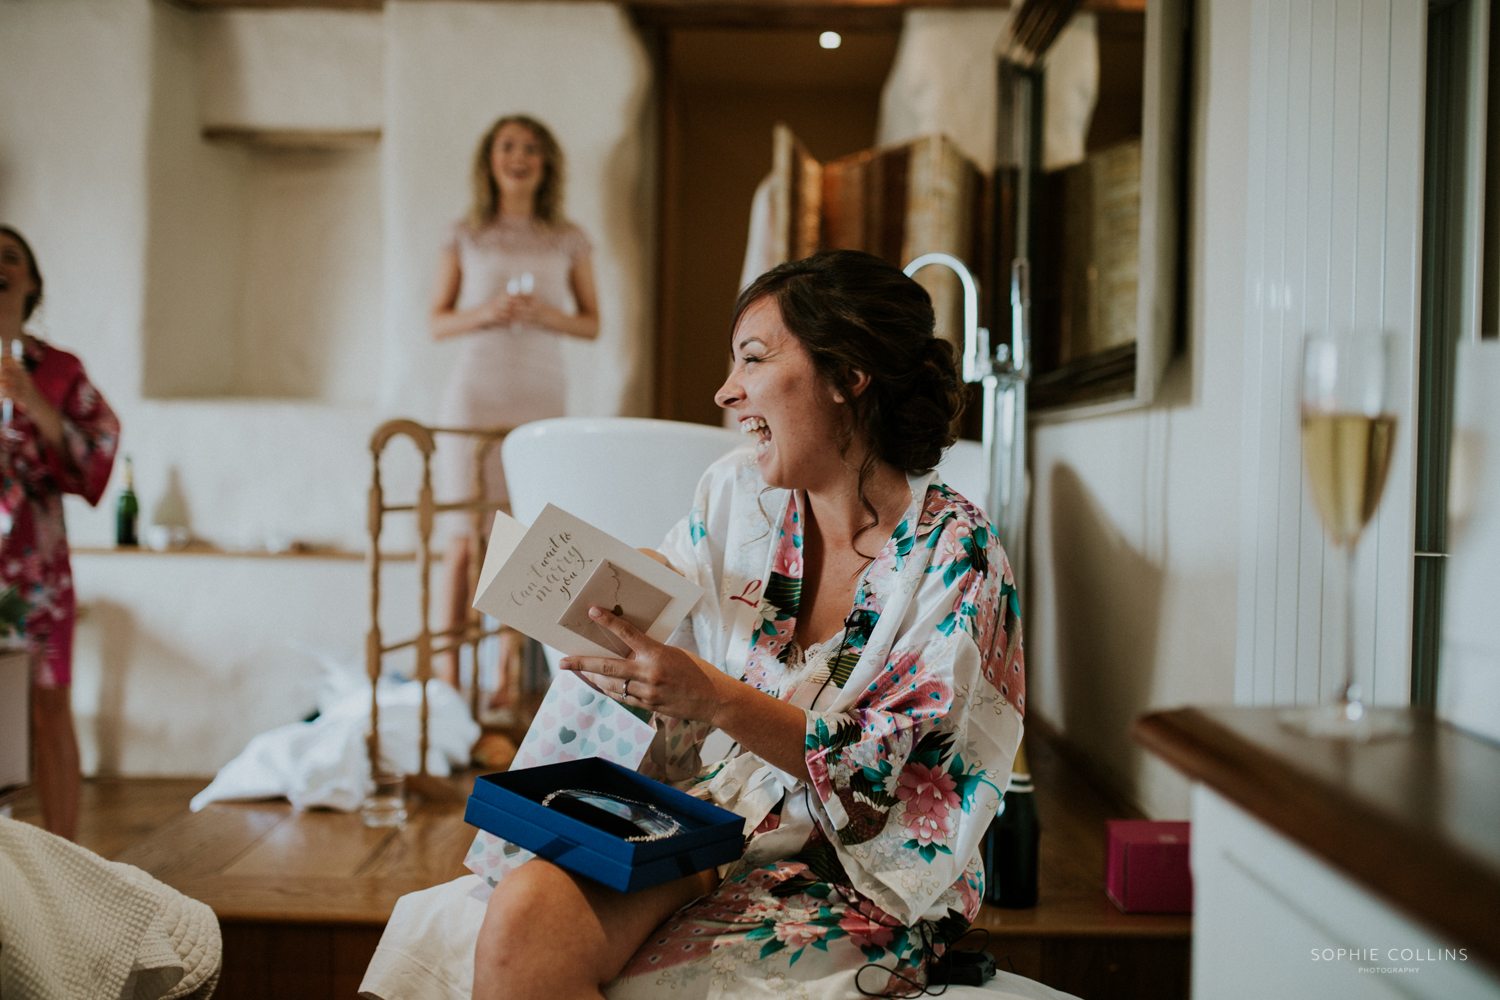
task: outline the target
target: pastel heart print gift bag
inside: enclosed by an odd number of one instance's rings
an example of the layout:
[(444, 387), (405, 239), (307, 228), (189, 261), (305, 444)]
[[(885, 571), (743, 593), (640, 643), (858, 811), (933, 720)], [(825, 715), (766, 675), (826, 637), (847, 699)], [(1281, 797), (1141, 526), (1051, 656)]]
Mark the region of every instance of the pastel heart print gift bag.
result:
[[(633, 770), (638, 768), (656, 734), (655, 727), (637, 712), (590, 688), (574, 674), (563, 670), (553, 680), (533, 722), (519, 748), (511, 770), (592, 757), (596, 757)], [(470, 847), (463, 864), (486, 881), (483, 893), (486, 897), (502, 876), (532, 858), (533, 854), (481, 829)]]

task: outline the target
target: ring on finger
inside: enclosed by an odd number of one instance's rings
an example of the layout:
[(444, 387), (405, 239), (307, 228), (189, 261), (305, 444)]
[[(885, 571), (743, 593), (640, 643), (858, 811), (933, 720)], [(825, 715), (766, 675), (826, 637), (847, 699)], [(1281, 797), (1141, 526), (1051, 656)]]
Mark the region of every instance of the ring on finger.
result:
[(630, 698), (628, 687), (630, 682), (628, 678), (624, 682), (622, 692), (622, 696), (625, 700)]

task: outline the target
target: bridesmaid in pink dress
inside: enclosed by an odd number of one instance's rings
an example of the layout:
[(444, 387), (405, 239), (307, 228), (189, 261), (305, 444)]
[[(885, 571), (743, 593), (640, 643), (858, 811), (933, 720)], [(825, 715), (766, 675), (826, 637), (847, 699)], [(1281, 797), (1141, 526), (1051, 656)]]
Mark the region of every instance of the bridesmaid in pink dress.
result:
[[(30, 608), (24, 626), (32, 662), (32, 707), (35, 786), (47, 830), (71, 840), (75, 835), (80, 796), (79, 754), (70, 705), (70, 692), (75, 603), (62, 501), (63, 493), (78, 494), (96, 505), (107, 484), (118, 443), (119, 421), (88, 379), (78, 358), (22, 332), (42, 296), (42, 279), (31, 249), (17, 231), (0, 225), (0, 394), (13, 402), (11, 421), (0, 430), (0, 585), (14, 586)], [(23, 350), (19, 361), (11, 354), (17, 342)]]
[[(566, 376), (560, 344), (561, 335), (593, 340), (600, 329), (589, 238), (562, 215), (564, 156), (548, 127), (524, 115), (509, 115), (495, 122), (478, 143), (473, 169), (474, 203), (467, 217), (454, 226), (440, 254), (430, 316), (433, 339), (462, 338), (461, 354), (445, 384), (439, 426), (479, 428), (518, 424), (565, 414)], [(453, 515), (440, 523), (447, 534), (445, 629), (460, 626), (471, 598), (468, 592), (469, 521), (465, 515)], [(443, 435), (437, 457), (434, 486), (440, 503), (465, 499), (472, 493), (472, 441)], [(502, 502), (507, 496), (498, 447), (486, 459), (486, 498)], [(436, 665), (440, 676), (456, 686), (458, 682), (457, 654), (449, 654)]]

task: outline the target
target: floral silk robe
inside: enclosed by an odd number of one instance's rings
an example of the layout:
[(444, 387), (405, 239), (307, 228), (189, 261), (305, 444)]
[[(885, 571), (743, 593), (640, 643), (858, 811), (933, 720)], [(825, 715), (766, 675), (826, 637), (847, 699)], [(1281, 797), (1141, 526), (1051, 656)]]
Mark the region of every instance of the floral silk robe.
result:
[(112, 410), (88, 379), (77, 356), (33, 340), (25, 348), (24, 360), (38, 392), (56, 408), (62, 418), (66, 459), (47, 445), (23, 410), (16, 406), (10, 425), (0, 427), (0, 565), (0, 584), (15, 586), (30, 608), (25, 626), (27, 644), (31, 649), (35, 684), (44, 688), (66, 687), (70, 684), (75, 605), (62, 500), (63, 493), (79, 494), (92, 505), (99, 501), (108, 482), (118, 441), (119, 423)]
[(785, 665), (800, 602), (804, 496), (766, 487), (749, 452), (734, 452), (705, 473), (691, 514), (669, 536), (660, 550), (707, 594), (672, 640), (754, 687), (805, 709), (809, 785), (743, 751), (705, 768), (699, 760), (707, 725), (659, 718), (660, 734), (642, 771), (744, 815), (751, 835), (744, 860), (728, 869), (719, 890), (681, 910), (644, 944), (608, 991), (609, 997), (738, 995), (747, 989), (814, 997), (859, 996), (854, 977), (865, 991), (906, 990), (892, 972), (920, 981), (928, 961), (965, 930), (978, 911), (984, 883), (979, 844), (999, 804), (1022, 732), (1024, 675), (1017, 593), (1004, 553), (981, 512), (933, 475), (911, 478), (912, 501), (902, 521), (865, 572), (836, 651), (810, 674)]

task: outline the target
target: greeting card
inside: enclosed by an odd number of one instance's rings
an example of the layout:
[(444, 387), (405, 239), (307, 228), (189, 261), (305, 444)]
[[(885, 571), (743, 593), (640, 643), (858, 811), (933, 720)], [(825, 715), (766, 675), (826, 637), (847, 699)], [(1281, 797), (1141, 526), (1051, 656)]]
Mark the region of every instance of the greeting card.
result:
[(703, 595), (703, 590), (676, 572), (599, 529), (549, 503), (529, 529), (502, 513), (496, 515), (473, 606), (507, 625), (568, 655), (621, 657), (629, 652), (622, 642), (587, 617), (589, 608), (596, 605), (613, 611), (655, 640), (664, 641)]

